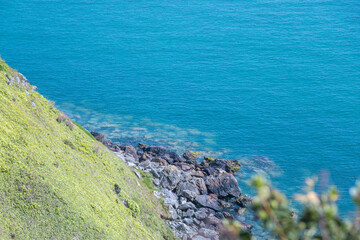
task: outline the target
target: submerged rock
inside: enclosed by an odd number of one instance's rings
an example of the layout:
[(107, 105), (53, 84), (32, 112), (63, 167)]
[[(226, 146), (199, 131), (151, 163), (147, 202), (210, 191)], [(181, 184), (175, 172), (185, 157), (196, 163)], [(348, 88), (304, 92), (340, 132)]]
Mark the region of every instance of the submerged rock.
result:
[(187, 160), (196, 159), (199, 154), (196, 152), (190, 151), (186, 151), (183, 155), (183, 157)]

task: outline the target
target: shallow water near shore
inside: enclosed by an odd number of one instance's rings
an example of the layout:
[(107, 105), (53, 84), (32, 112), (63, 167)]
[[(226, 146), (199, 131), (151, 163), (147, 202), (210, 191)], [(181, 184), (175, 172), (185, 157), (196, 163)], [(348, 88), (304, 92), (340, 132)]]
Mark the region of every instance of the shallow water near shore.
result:
[(115, 141), (133, 143), (141, 141), (166, 145), (177, 150), (194, 149), (228, 158), (244, 160), (244, 173), (237, 176), (245, 192), (250, 191), (246, 186), (246, 181), (252, 174), (264, 172), (290, 197), (301, 190), (305, 178), (318, 174), (324, 169), (330, 172), (329, 184), (337, 184), (341, 194), (340, 209), (343, 215), (354, 209), (348, 190), (360, 175), (360, 2), (355, 0), (316, 1), (202, 1), (87, 1), (14, 0), (0, 3), (0, 54), (9, 64), (24, 74), (47, 97), (81, 124), (90, 129), (102, 131)]

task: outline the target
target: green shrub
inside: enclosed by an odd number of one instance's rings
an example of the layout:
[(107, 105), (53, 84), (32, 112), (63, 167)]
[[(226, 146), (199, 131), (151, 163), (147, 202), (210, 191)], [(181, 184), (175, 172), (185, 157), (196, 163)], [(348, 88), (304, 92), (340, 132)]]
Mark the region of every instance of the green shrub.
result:
[[(355, 240), (360, 239), (359, 209), (360, 205), (360, 181), (351, 191), (352, 197), (358, 208), (358, 216), (353, 222), (340, 219), (338, 215), (336, 202), (338, 199), (338, 193), (335, 187), (330, 187), (327, 192), (320, 194), (314, 191), (316, 179), (308, 179), (306, 182), (306, 189), (304, 194), (297, 194), (293, 197), (304, 205), (297, 217), (290, 209), (286, 197), (270, 185), (266, 179), (260, 176), (255, 176), (249, 184), (257, 190), (257, 194), (254, 198), (251, 208), (265, 227), (275, 239), (288, 240), (296, 240), (300, 239), (307, 240), (314, 239), (335, 240)], [(227, 223), (231, 232), (236, 234), (238, 239), (256, 239), (247, 232), (241, 231), (241, 227), (233, 223)], [(231, 237), (229, 239), (237, 239)]]

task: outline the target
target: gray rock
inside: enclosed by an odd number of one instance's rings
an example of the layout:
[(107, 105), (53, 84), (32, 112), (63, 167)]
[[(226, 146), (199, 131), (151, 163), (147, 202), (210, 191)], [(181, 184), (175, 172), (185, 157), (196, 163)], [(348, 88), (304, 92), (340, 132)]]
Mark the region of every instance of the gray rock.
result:
[(183, 222), (188, 225), (192, 225), (193, 223), (193, 219), (189, 218), (185, 218), (184, 220), (183, 218)]
[(134, 172), (138, 179), (141, 179), (141, 175), (138, 171), (134, 170)]
[(178, 169), (177, 167), (173, 166), (169, 167), (166, 167), (163, 172), (163, 174), (160, 179), (160, 183), (163, 188), (167, 188), (171, 190), (175, 189), (178, 183), (180, 182), (181, 178), (181, 173)]
[(200, 210), (196, 212), (195, 213), (195, 218), (199, 220), (201, 220), (205, 219), (208, 215), (205, 211)]
[(178, 215), (177, 212), (172, 205), (169, 205), (169, 212), (171, 216), (171, 219), (174, 220), (178, 219)]
[(191, 184), (192, 182), (197, 188), (201, 195), (207, 195), (208, 193), (208, 192), (205, 182), (203, 178), (194, 178), (191, 180)]
[(162, 189), (161, 192), (163, 194), (164, 198), (164, 205), (171, 205), (175, 207), (176, 208), (180, 207), (179, 206), (179, 205), (176, 194), (175, 194), (169, 190), (167, 189)]
[(191, 201), (193, 201), (196, 197), (196, 196), (200, 194), (197, 188), (192, 183), (186, 182), (182, 182), (177, 186), (176, 191), (177, 195), (185, 197)]
[(195, 212), (193, 209), (188, 209), (184, 215), (186, 215), (186, 217), (193, 217)]
[(179, 209), (185, 211), (183, 210), (192, 209), (196, 209), (196, 208), (194, 204), (190, 202), (188, 202), (181, 204), (179, 207)]
[(193, 237), (192, 240), (210, 240), (210, 238), (206, 238), (200, 235), (197, 235)]
[(186, 160), (196, 159), (198, 155), (196, 152), (190, 151), (188, 151), (184, 153), (183, 156)]
[(146, 161), (141, 162), (139, 165), (140, 168), (144, 169), (148, 168), (150, 164), (150, 160), (146, 160)]
[(155, 178), (160, 178), (160, 173), (159, 175), (158, 171), (153, 168), (151, 168), (150, 173), (152, 173)]
[(210, 192), (222, 197), (238, 197), (242, 194), (239, 187), (238, 182), (235, 177), (231, 174), (224, 171), (220, 171), (216, 173), (207, 177), (205, 181), (207, 188)]
[(193, 220), (196, 225), (200, 225), (200, 221), (198, 219), (194, 218), (193, 219)]
[(159, 186), (160, 184), (160, 183), (159, 179), (154, 178), (153, 180), (152, 178), (152, 181), (155, 186)]
[(210, 208), (216, 211), (219, 211), (220, 209), (220, 207), (217, 200), (213, 197), (208, 195), (200, 195), (196, 197), (195, 202), (201, 206), (204, 207)]
[(199, 231), (200, 234), (205, 237), (213, 240), (218, 239), (218, 235), (216, 231), (205, 228), (201, 228)]
[(119, 146), (122, 151), (127, 154), (132, 156), (134, 160), (134, 161), (138, 162), (139, 160), (139, 156), (138, 158), (137, 152), (133, 146), (129, 145), (122, 145), (124, 146)]
[(186, 203), (187, 201), (185, 197), (180, 197), (180, 204)]

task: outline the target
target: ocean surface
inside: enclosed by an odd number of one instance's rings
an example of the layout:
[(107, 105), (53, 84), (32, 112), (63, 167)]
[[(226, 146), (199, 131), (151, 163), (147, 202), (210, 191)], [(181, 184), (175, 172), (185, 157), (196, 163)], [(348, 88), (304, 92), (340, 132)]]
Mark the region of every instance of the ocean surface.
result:
[(341, 192), (340, 210), (345, 216), (354, 209), (348, 190), (360, 176), (360, 0), (354, 0), (170, 0), (120, 0), (79, 0), (75, 1), (65, 0), (0, 0), (0, 55), (12, 66), (24, 74), (41, 92), (76, 121), (90, 129), (104, 132), (115, 141), (134, 144), (139, 141), (167, 145), (176, 150), (192, 149), (227, 158), (239, 159), (244, 163), (243, 172), (237, 176), (244, 192), (252, 193), (245, 184), (252, 174), (264, 173), (291, 198), (293, 193), (301, 191), (307, 177), (320, 175), (323, 183), (336, 184)]

